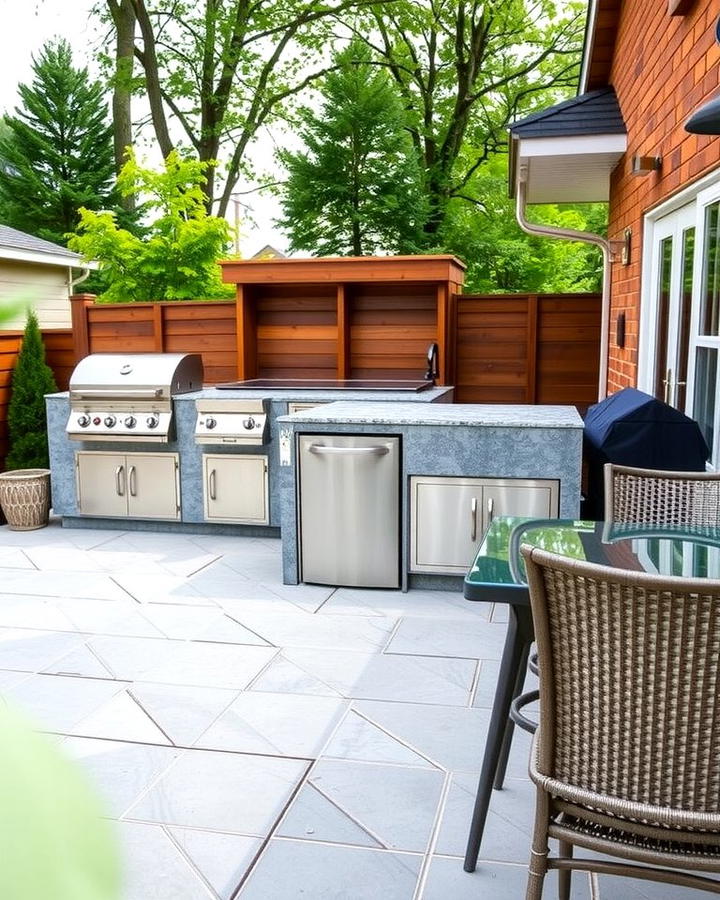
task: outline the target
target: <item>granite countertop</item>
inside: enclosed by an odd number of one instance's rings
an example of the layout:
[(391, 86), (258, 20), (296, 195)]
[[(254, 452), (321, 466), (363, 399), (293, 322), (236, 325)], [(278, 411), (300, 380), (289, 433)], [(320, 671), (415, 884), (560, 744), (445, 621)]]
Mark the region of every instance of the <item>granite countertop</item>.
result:
[(264, 389), (221, 389), (209, 387), (202, 390), (178, 395), (172, 398), (176, 401), (194, 401), (201, 398), (216, 400), (266, 399), (284, 401), (310, 402), (315, 400), (319, 402), (336, 401), (340, 399), (352, 401), (378, 401), (394, 403), (405, 401), (405, 405), (430, 404), (454, 391), (452, 386), (437, 386), (414, 393), (406, 391), (378, 391), (338, 389), (303, 389), (299, 388), (285, 389), (274, 388)]
[(583, 429), (583, 420), (573, 406), (461, 404), (422, 404), (403, 402), (346, 402), (340, 401), (277, 418), (280, 423), (342, 424), (439, 425), (542, 428), (562, 428)]

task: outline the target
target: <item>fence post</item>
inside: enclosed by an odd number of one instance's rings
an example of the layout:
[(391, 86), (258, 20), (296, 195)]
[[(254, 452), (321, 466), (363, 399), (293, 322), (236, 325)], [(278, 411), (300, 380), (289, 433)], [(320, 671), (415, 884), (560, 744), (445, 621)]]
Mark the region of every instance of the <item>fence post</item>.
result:
[(527, 374), (526, 387), (526, 403), (534, 405), (537, 401), (537, 351), (538, 329), (538, 296), (530, 293), (527, 297), (527, 334), (526, 357)]
[(95, 301), (96, 295), (88, 293), (70, 295), (71, 311), (71, 323), (73, 339), (73, 347), (76, 363), (82, 359), (90, 353), (90, 348), (87, 310)]

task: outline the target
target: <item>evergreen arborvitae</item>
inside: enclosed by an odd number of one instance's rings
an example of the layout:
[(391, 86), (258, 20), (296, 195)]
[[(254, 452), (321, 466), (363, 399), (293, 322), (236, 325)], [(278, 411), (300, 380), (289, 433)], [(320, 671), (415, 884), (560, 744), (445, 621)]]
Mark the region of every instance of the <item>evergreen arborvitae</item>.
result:
[(44, 395), (58, 391), (53, 373), (45, 361), (45, 350), (36, 314), (29, 311), (21, 348), (12, 376), (10, 400), (8, 410), (9, 451), (5, 463), (7, 470), (25, 468), (49, 468), (46, 413)]
[(117, 208), (120, 202), (116, 192), (112, 132), (101, 84), (90, 80), (87, 69), (74, 69), (70, 45), (64, 40), (45, 45), (33, 63), (34, 78), (31, 85), (20, 85), (18, 89), (22, 103), (15, 110), (15, 116), (5, 116), (6, 127), (0, 135), (0, 221), (7, 225), (65, 246), (65, 234), (74, 230), (79, 220), (78, 209), (81, 205), (90, 209)]
[(404, 107), (386, 71), (374, 64), (370, 51), (361, 41), (356, 40), (332, 58), (337, 68), (327, 74), (319, 86), (322, 104), (319, 110), (303, 109), (300, 137), (305, 147), (299, 152), (281, 151), (278, 156), (289, 172), (281, 197), (283, 216), (278, 223), (290, 237), (290, 250), (307, 250), (320, 255), (368, 255), (376, 253), (414, 253), (419, 249), (425, 212), (419, 163), (406, 126)]

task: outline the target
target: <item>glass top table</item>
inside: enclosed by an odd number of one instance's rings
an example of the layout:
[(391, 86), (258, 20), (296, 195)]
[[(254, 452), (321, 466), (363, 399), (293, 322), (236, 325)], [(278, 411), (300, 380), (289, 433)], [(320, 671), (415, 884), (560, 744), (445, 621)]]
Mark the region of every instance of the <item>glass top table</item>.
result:
[(475, 869), (493, 786), (502, 787), (513, 729), (509, 714), (511, 703), (522, 691), (529, 649), (533, 639), (533, 626), (520, 546), (527, 544), (569, 557), (621, 569), (687, 577), (720, 579), (720, 529), (696, 527), (662, 527), (640, 524), (614, 524), (584, 520), (536, 519), (497, 517), (490, 523), (464, 582), (464, 597), (469, 600), (508, 604), (508, 627), (490, 722), (464, 867), (469, 873)]

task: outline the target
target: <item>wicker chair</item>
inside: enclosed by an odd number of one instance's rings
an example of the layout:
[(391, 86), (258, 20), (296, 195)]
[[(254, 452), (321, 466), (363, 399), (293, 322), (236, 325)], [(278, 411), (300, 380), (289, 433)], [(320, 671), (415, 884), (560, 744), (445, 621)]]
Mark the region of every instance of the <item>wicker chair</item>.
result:
[(642, 523), (656, 525), (714, 527), (720, 526), (720, 473), (694, 472), (679, 472), (641, 469), (607, 463), (604, 468), (605, 498), (605, 521), (611, 523)]
[[(534, 740), (530, 774), (537, 787), (536, 813), (526, 900), (540, 899), (547, 869), (559, 869), (559, 898), (569, 900), (572, 869), (636, 877), (720, 893), (720, 882), (692, 872), (720, 873), (720, 581), (661, 578), (572, 560), (523, 545), (540, 665), (540, 725)], [(610, 860), (573, 858), (574, 846), (616, 857)], [(559, 840), (558, 857), (549, 856), (548, 837)]]

